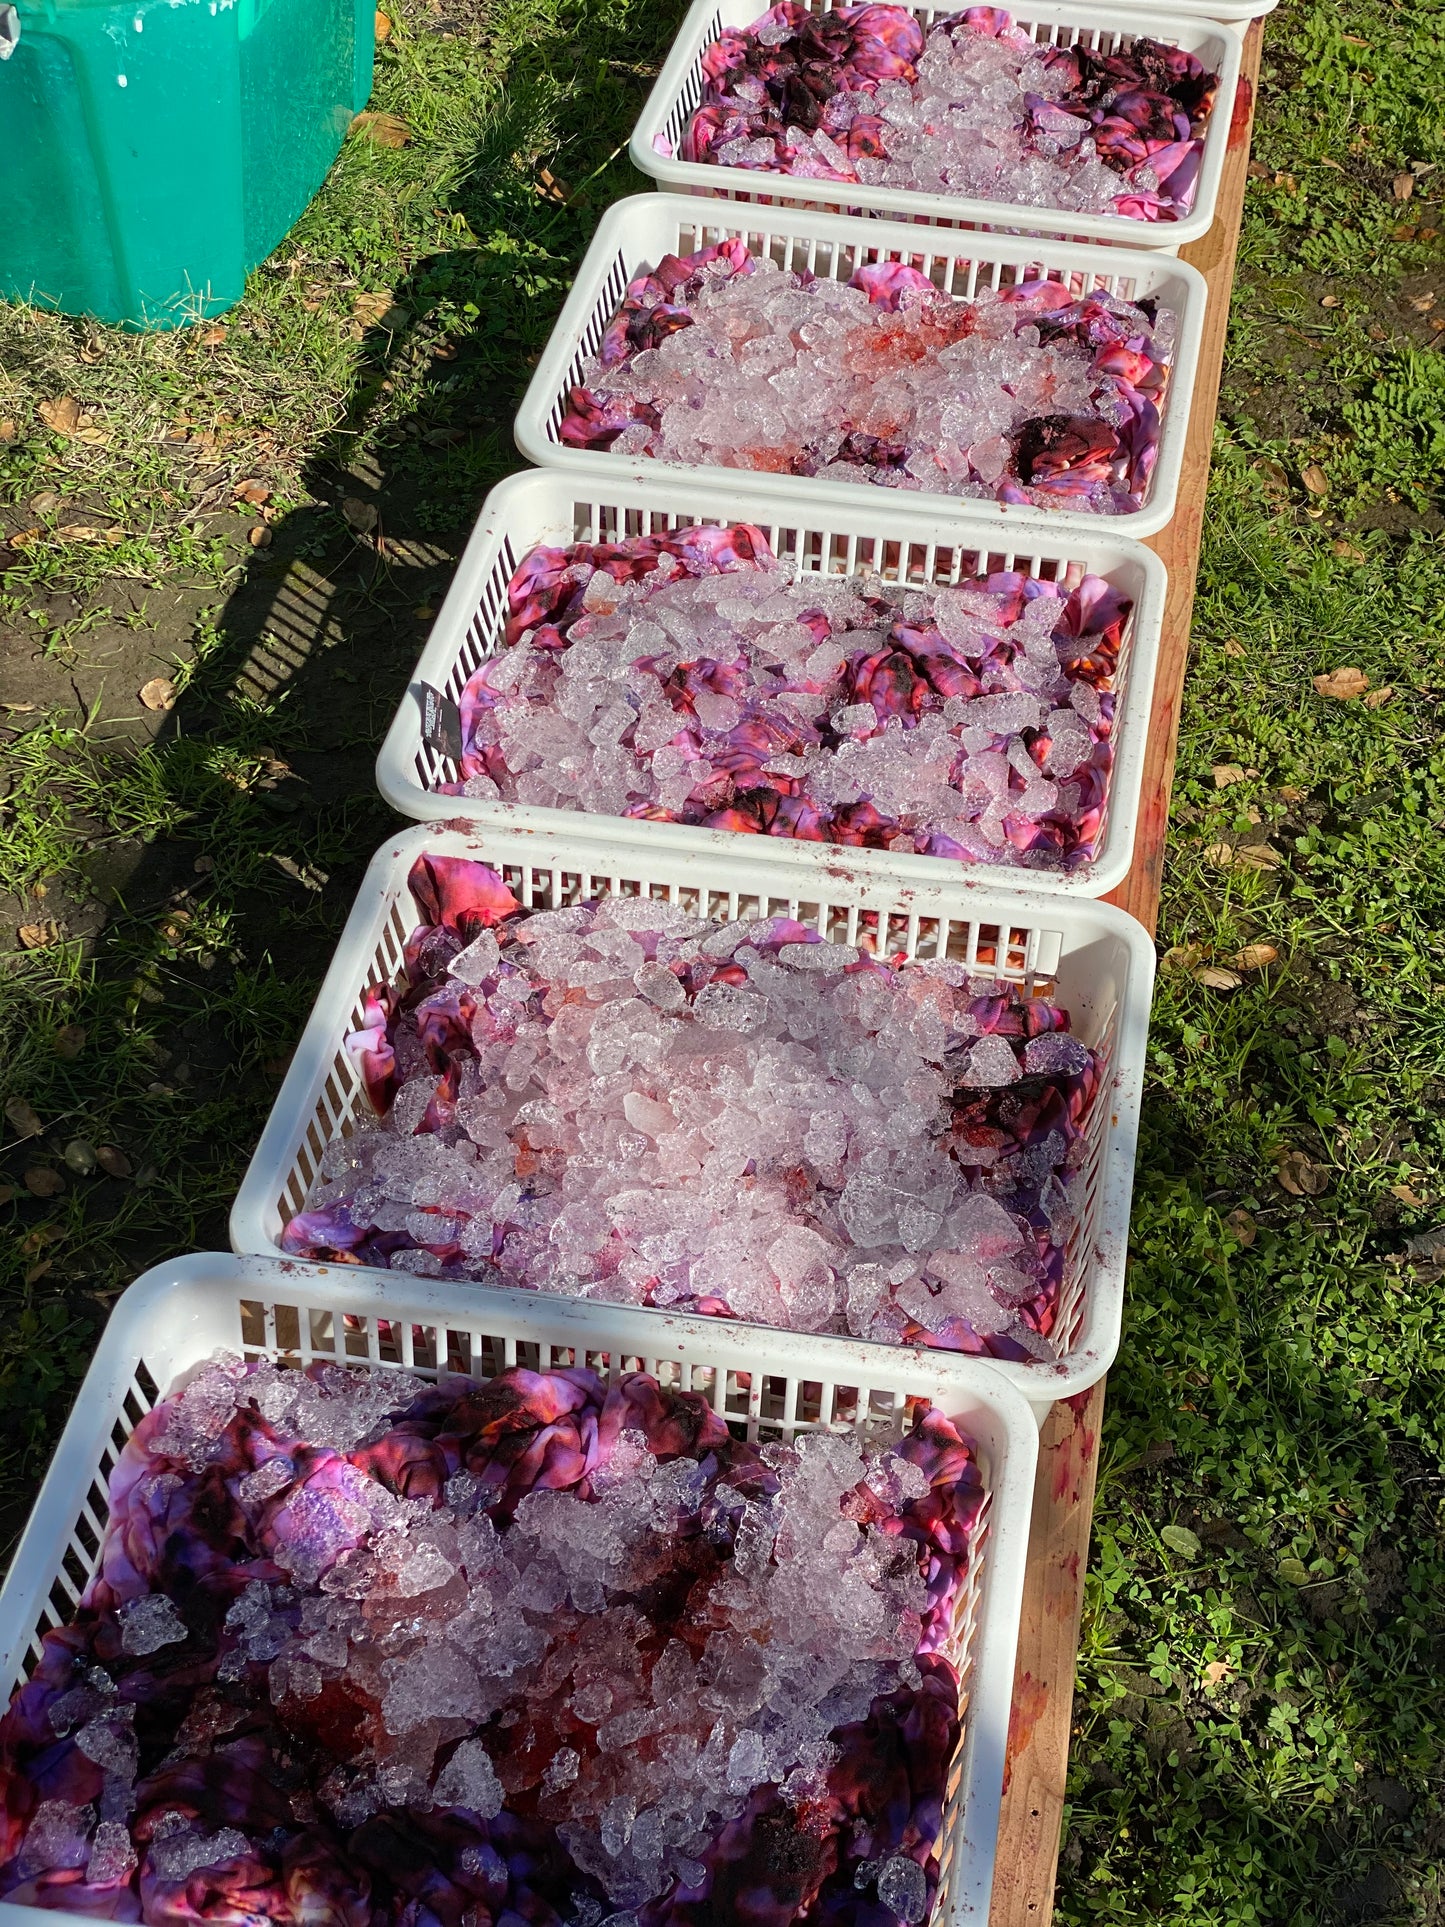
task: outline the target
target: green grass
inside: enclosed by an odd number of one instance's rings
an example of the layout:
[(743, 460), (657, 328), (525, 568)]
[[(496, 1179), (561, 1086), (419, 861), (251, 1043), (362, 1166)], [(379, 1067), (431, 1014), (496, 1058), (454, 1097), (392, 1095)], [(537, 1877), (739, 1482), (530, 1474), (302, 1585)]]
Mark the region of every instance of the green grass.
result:
[[(1286, 0), (1271, 20), (1182, 728), (1154, 1023), (1124, 1353), (1111, 1376), (1058, 1901), (1064, 1923), (1439, 1923), (1445, 1824), (1445, 1349), (1438, 1314), (1445, 1240), (1445, 358), (1445, 91), (1445, 4)], [(617, 155), (680, 9), (517, 0), (478, 9), (405, 6), (372, 104), (407, 117), (414, 138), (395, 151), (352, 137), (323, 193), (210, 345), (198, 334), (138, 339), (26, 310), (0, 310), (1, 528), (40, 531), (0, 557), (0, 623), (36, 707), (9, 711), (0, 859), (11, 928), (55, 920), (60, 940), (6, 957), (0, 979), (1, 1092), (35, 1108), (43, 1135), (7, 1144), (0, 1252), (0, 1491), (10, 1527), (21, 1518), (107, 1302), (146, 1262), (225, 1239), (225, 1211), (366, 859), (390, 820), (372, 792), (371, 760), (482, 492), (514, 465), (509, 420), (599, 210), (638, 183)], [(1231, 992), (1206, 989), (1190, 970), (1269, 943), (1279, 958)], [(1351, 665), (1394, 693), (1378, 708), (1316, 696), (1312, 677)], [(90, 410), (104, 441), (75, 442), (46, 428), (37, 407), (66, 395)], [(122, 1151), (131, 1176), (77, 1175), (63, 1161), (74, 1139)], [(138, 721), (134, 689), (164, 673), (181, 692), (169, 718)], [(272, 545), (253, 552), (235, 486), (265, 488)], [(356, 536), (342, 504), (375, 506), (382, 539)], [(22, 1174), (62, 1173), (59, 1196), (32, 1198)], [(1267, 841), (1280, 860), (1262, 869), (1227, 857)], [(109, 542), (58, 534), (74, 524), (118, 531)]]

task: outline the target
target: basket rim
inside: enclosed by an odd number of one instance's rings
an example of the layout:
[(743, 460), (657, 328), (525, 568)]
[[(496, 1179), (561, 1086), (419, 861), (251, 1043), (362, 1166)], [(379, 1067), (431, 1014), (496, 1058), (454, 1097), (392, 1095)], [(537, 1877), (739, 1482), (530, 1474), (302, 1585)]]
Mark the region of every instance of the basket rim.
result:
[[(608, 842), (630, 819), (442, 794), (421, 787), (414, 761), (421, 748), (420, 684), (446, 688), (503, 540), (521, 525), (526, 544), (542, 539), (524, 528), (588, 494), (597, 505), (731, 521), (742, 515), (783, 528), (798, 518), (798, 504), (781, 491), (720, 507), (713, 485), (618, 481), (605, 488), (580, 489), (574, 471), (533, 469), (516, 473), (494, 486), (485, 501), (408, 686), (384, 737), (375, 765), (379, 790), (395, 809), (412, 820), (496, 822), (558, 834), (575, 825), (579, 837)], [(1094, 859), (1071, 873), (1034, 871), (796, 841), (775, 839), (800, 864), (829, 867), (840, 861), (896, 879), (1086, 898), (1103, 896), (1123, 882), (1132, 861), (1145, 751), (1168, 578), (1160, 557), (1129, 536), (1110, 535), (1107, 524), (1098, 531), (1059, 531), (1073, 539), (1051, 544), (1028, 542), (1029, 562), (1075, 561), (1103, 573), (1123, 568), (1139, 571), (1126, 700), (1116, 713), (1108, 815), (1103, 841)], [(838, 532), (935, 547), (991, 547), (995, 527), (963, 517), (952, 527), (894, 514), (871, 498), (878, 491), (854, 491), (852, 526)], [(648, 832), (675, 849), (721, 854), (737, 848), (737, 833), (649, 821)], [(830, 518), (834, 532), (845, 517)]]
[[(629, 861), (695, 866), (707, 887), (796, 901), (821, 881), (866, 907), (1054, 930), (1072, 931), (1081, 941), (1110, 940), (1120, 945), (1126, 982), (1120, 1001), (1112, 1083), (1094, 1101), (1107, 1104), (1105, 1149), (1084, 1319), (1075, 1347), (1054, 1363), (1029, 1365), (993, 1359), (988, 1364), (1021, 1392), (1041, 1424), (1053, 1402), (1084, 1392), (1105, 1375), (1117, 1352), (1122, 1324), (1123, 1281), (1155, 950), (1142, 924), (1119, 908), (1096, 899), (1031, 896), (1018, 892), (970, 893), (940, 885), (901, 884), (875, 875), (849, 877), (835, 864), (824, 879), (788, 859), (750, 850), (702, 860), (692, 852), (669, 852), (652, 835), (628, 837), (615, 831), (608, 840), (618, 870)], [(302, 1035), (231, 1207), (228, 1236), (235, 1251), (284, 1259), (273, 1225), (276, 1203), (309, 1129), (379, 941), (395, 906), (406, 898), (406, 876), (416, 856), (429, 848), (452, 854), (470, 850), (481, 860), (600, 871), (609, 864), (596, 845), (567, 832), (546, 833), (519, 823), (503, 828), (462, 821), (409, 825), (381, 846), (369, 865)], [(884, 1356), (922, 1349), (942, 1372), (969, 1355), (925, 1348), (877, 1347)], [(872, 1343), (819, 1334), (830, 1345)], [(661, 1315), (656, 1308), (639, 1307), (650, 1319)], [(747, 1326), (760, 1334), (775, 1328)]]
[[(164, 1322), (174, 1331), (199, 1298), (264, 1296), (274, 1303), (295, 1292), (371, 1316), (450, 1313), (474, 1327), (485, 1319), (561, 1327), (552, 1344), (585, 1344), (589, 1332), (601, 1339), (608, 1325), (628, 1324), (627, 1308), (551, 1299), (407, 1277), (405, 1295), (397, 1293), (398, 1274), (351, 1266), (320, 1266), (251, 1256), (197, 1252), (166, 1260), (135, 1279), (113, 1306), (33, 1504), (0, 1592), (0, 1648), (7, 1682), (17, 1682), (42, 1616), (56, 1617), (48, 1596), (89, 1487), (99, 1477), (116, 1423), (128, 1423), (122, 1401), (143, 1353), (144, 1333)], [(961, 1748), (963, 1801), (958, 1815), (952, 1921), (986, 1912), (992, 1876), (1038, 1447), (1037, 1433), (1026, 1403), (987, 1362), (974, 1359), (972, 1373), (941, 1379), (935, 1393), (956, 1415), (988, 1413), (1000, 1441), (987, 1466), (990, 1510)], [(737, 1351), (737, 1363), (766, 1370), (768, 1333), (729, 1333), (723, 1322), (674, 1318), (669, 1326), (650, 1323), (651, 1357)], [(18, 1927), (34, 1921), (34, 1910), (0, 1900), (0, 1921)], [(80, 1927), (89, 1917), (53, 1908), (49, 1918)], [(925, 1396), (928, 1374), (911, 1370)]]
[[(982, 521), (1021, 532), (1104, 527), (1135, 539), (1158, 533), (1174, 516), (1204, 324), (1208, 287), (1198, 269), (1168, 253), (917, 225), (867, 217), (820, 213), (788, 204), (759, 209), (736, 201), (675, 193), (644, 193), (615, 201), (600, 220), (514, 419), (514, 438), (522, 454), (540, 467), (633, 481), (693, 477), (746, 499), (781, 491), (822, 511), (856, 506), (860, 495), (878, 494), (901, 515)], [(693, 466), (567, 447), (551, 439), (549, 416), (565, 391), (580, 343), (596, 314), (611, 263), (621, 254), (629, 280), (642, 260), (674, 245), (667, 233), (688, 226), (709, 231), (767, 232), (794, 240), (815, 239), (901, 255), (928, 254), (1116, 279), (1128, 275), (1150, 288), (1173, 286), (1179, 331), (1156, 457), (1143, 506), (1115, 517), (1007, 503), (706, 465)]]
[[(1019, 203), (906, 189), (812, 180), (797, 176), (688, 161), (659, 154), (653, 146), (711, 36), (711, 22), (726, 0), (693, 0), (635, 125), (628, 146), (633, 166), (665, 186), (716, 195), (734, 192), (765, 193), (782, 202), (817, 202), (839, 189), (851, 207), (870, 208), (879, 216), (949, 223), (997, 224), (1168, 253), (1205, 237), (1214, 221), (1242, 54), (1240, 35), (1216, 15), (1137, 3), (1092, 8), (1082, 0), (1012, 0), (1008, 11), (1027, 20), (1165, 36), (1195, 52), (1212, 42), (1220, 80), (1205, 132), (1194, 205), (1179, 221), (1148, 223), (1118, 214), (1082, 214)], [(948, 6), (935, 4), (907, 9), (945, 15)]]

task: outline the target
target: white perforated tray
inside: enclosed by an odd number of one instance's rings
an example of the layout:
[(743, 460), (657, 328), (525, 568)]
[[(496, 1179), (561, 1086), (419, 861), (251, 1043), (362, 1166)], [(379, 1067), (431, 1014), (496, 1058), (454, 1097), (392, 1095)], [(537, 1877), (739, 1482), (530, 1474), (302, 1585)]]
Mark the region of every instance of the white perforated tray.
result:
[[(947, 226), (1045, 234), (1169, 252), (1205, 236), (1213, 222), (1240, 68), (1240, 37), (1223, 26), (1222, 16), (1200, 3), (1160, 9), (1139, 5), (1099, 7), (1068, 0), (1036, 0), (1009, 11), (1038, 44), (1072, 46), (1080, 42), (1109, 51), (1142, 36), (1193, 52), (1220, 80), (1207, 124), (1194, 204), (1178, 221), (1149, 223), (1114, 213), (1090, 215), (1020, 203), (819, 180), (678, 159), (685, 129), (704, 92), (703, 54), (725, 29), (748, 26), (765, 12), (760, 0), (694, 0), (631, 137), (630, 154), (634, 166), (669, 189), (771, 205), (788, 204), (839, 212), (859, 212)], [(908, 9), (925, 29), (957, 10), (939, 4)], [(830, 10), (818, 0), (807, 0), (812, 13)], [(670, 143), (670, 153), (660, 153), (654, 143), (660, 137)]]
[[(648, 832), (618, 823), (606, 849), (566, 834), (487, 826), (420, 826), (399, 834), (374, 857), (230, 1215), (231, 1242), (237, 1250), (279, 1255), (284, 1226), (302, 1206), (328, 1142), (347, 1133), (368, 1102), (343, 1037), (359, 1024), (365, 990), (400, 977), (404, 943), (421, 918), (406, 879), (422, 852), (487, 861), (500, 871), (523, 906), (548, 909), (610, 893), (655, 896), (717, 920), (785, 914), (816, 927), (828, 938), (908, 957), (946, 956), (1058, 1000), (1070, 1011), (1076, 1035), (1103, 1057), (1101, 1087), (1085, 1127), (1084, 1204), (1066, 1255), (1065, 1281), (1054, 1338), (1062, 1355), (1056, 1363), (992, 1363), (1034, 1406), (1040, 1425), (1053, 1401), (1085, 1390), (1108, 1371), (1119, 1342), (1130, 1205), (1155, 949), (1140, 924), (1111, 905), (1003, 892), (905, 885), (851, 872), (845, 860), (810, 871), (752, 838), (740, 855), (675, 851)], [(946, 1370), (953, 1353), (932, 1352), (929, 1369)], [(848, 1342), (826, 1336), (808, 1341), (826, 1348)]]
[[(892, 512), (877, 491), (858, 491), (855, 512), (802, 513), (785, 495), (760, 496), (746, 504), (746, 519), (762, 527), (779, 558), (802, 573), (849, 574), (864, 570), (920, 589), (938, 587), (976, 572), (1015, 567), (1057, 581), (1088, 572), (1108, 577), (1133, 599), (1115, 678), (1114, 762), (1095, 857), (1071, 873), (1038, 871), (775, 838), (802, 862), (834, 862), (841, 851), (851, 866), (905, 881), (956, 882), (1074, 896), (1102, 896), (1122, 882), (1131, 864), (1166, 582), (1164, 566), (1152, 552), (1103, 528), (1047, 540), (1040, 530), (1019, 546), (996, 547), (1000, 533), (994, 526), (946, 525)], [(530, 471), (506, 479), (488, 496), (417, 668), (417, 681), (402, 702), (377, 760), (377, 785), (394, 806), (407, 817), (521, 824), (611, 842), (618, 818), (439, 794), (434, 786), (459, 774), (422, 732), (423, 682), (458, 702), (471, 674), (500, 648), (507, 615), (506, 586), (522, 559), (538, 544), (565, 545), (667, 530), (682, 524), (727, 524), (743, 513), (710, 485), (683, 482), (619, 483), (588, 490), (580, 477), (555, 471)], [(737, 850), (739, 833), (649, 822), (646, 834), (678, 849)]]
[[(587, 487), (605, 490), (624, 480), (661, 482), (684, 473), (707, 481), (742, 515), (750, 497), (781, 493), (806, 505), (810, 517), (856, 516), (861, 501), (878, 501), (890, 513), (926, 515), (936, 523), (1004, 524), (1016, 542), (1036, 541), (1035, 528), (1137, 537), (1158, 532), (1174, 512), (1203, 324), (1207, 286), (1198, 271), (1163, 251), (1142, 253), (1098, 245), (1079, 245), (819, 213), (796, 207), (751, 208), (729, 200), (654, 193), (621, 200), (604, 213), (515, 419), (515, 439), (528, 459), (590, 477)], [(846, 281), (864, 264), (907, 261), (944, 291), (962, 299), (1042, 274), (1078, 293), (1099, 288), (1131, 300), (1154, 297), (1178, 319), (1176, 356), (1162, 407), (1157, 458), (1142, 508), (1118, 516), (960, 498), (938, 493), (711, 466), (684, 467), (649, 458), (570, 448), (558, 436), (571, 390), (618, 309), (629, 281), (670, 253), (683, 254), (741, 236), (755, 254), (815, 276)]]
[[(299, 1366), (315, 1360), (401, 1367), (428, 1377), (447, 1370), (485, 1380), (520, 1362), (537, 1371), (583, 1363), (608, 1380), (638, 1368), (702, 1396), (740, 1435), (784, 1439), (817, 1424), (843, 1425), (879, 1441), (896, 1437), (910, 1421), (910, 1401), (922, 1400), (946, 1410), (976, 1447), (987, 1494), (945, 1653), (961, 1675), (962, 1733), (948, 1779), (936, 1923), (972, 1927), (986, 1921), (991, 1888), (1037, 1447), (1036, 1431), (1023, 1400), (985, 1363), (958, 1360), (941, 1372), (936, 1357), (806, 1341), (745, 1327), (453, 1285), (358, 1267), (323, 1267), (196, 1253), (146, 1272), (116, 1304), (0, 1592), (0, 1649), (6, 1698), (34, 1669), (44, 1631), (70, 1619), (96, 1566), (108, 1514), (105, 1486), (127, 1436), (177, 1377), (221, 1348)], [(0, 1902), (4, 1927), (34, 1927), (35, 1910)], [(46, 1919), (81, 1926), (87, 1917), (51, 1908)]]

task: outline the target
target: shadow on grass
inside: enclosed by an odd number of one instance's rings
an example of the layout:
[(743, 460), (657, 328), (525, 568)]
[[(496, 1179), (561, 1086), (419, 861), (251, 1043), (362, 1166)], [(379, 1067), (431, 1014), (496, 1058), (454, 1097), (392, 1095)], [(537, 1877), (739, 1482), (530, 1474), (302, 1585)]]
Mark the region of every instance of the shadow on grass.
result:
[[(24, 837), (44, 889), (19, 903), (16, 923), (68, 925), (73, 938), (14, 953), (0, 972), (0, 1094), (10, 1103), (0, 1136), (0, 1301), (9, 1339), (0, 1368), (0, 1549), (12, 1545), (109, 1303), (140, 1270), (180, 1251), (227, 1246), (227, 1211), (370, 855), (395, 820), (374, 789), (374, 760), (487, 488), (517, 466), (510, 421), (597, 215), (615, 197), (647, 186), (618, 157), (677, 8), (618, 31), (599, 15), (556, 20), (520, 56), (440, 214), (458, 241), (417, 261), (394, 283), (390, 310), (368, 328), (342, 420), (318, 439), (300, 476), (310, 503), (275, 520), (178, 683), (182, 693), (149, 742), (137, 742), (98, 700), (87, 724), (11, 715), (12, 768), (43, 766), (23, 795)], [(573, 199), (516, 164), (535, 144), (539, 93), (556, 92), (556, 72), (586, 76), (593, 108), (566, 153)]]

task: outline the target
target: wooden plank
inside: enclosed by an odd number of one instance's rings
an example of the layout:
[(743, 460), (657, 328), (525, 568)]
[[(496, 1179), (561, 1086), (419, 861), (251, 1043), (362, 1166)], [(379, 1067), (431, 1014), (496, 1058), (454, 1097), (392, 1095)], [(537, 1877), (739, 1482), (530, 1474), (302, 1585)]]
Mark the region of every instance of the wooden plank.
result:
[[(1075, 1671), (1105, 1391), (1102, 1382), (1089, 1393), (1054, 1406), (1041, 1439), (989, 1927), (1043, 1927), (1051, 1917), (1063, 1810)], [(1137, 839), (1131, 873), (1108, 900), (1127, 910), (1153, 933), (1157, 920), (1183, 681), (1187, 663), (1202, 520), (1249, 153), (1249, 132), (1260, 61), (1261, 23), (1255, 22), (1245, 37), (1242, 71), (1244, 83), (1222, 179), (1216, 222), (1202, 241), (1180, 251), (1207, 278), (1209, 302), (1175, 517), (1150, 543), (1169, 569), (1169, 585), (1146, 757)]]

